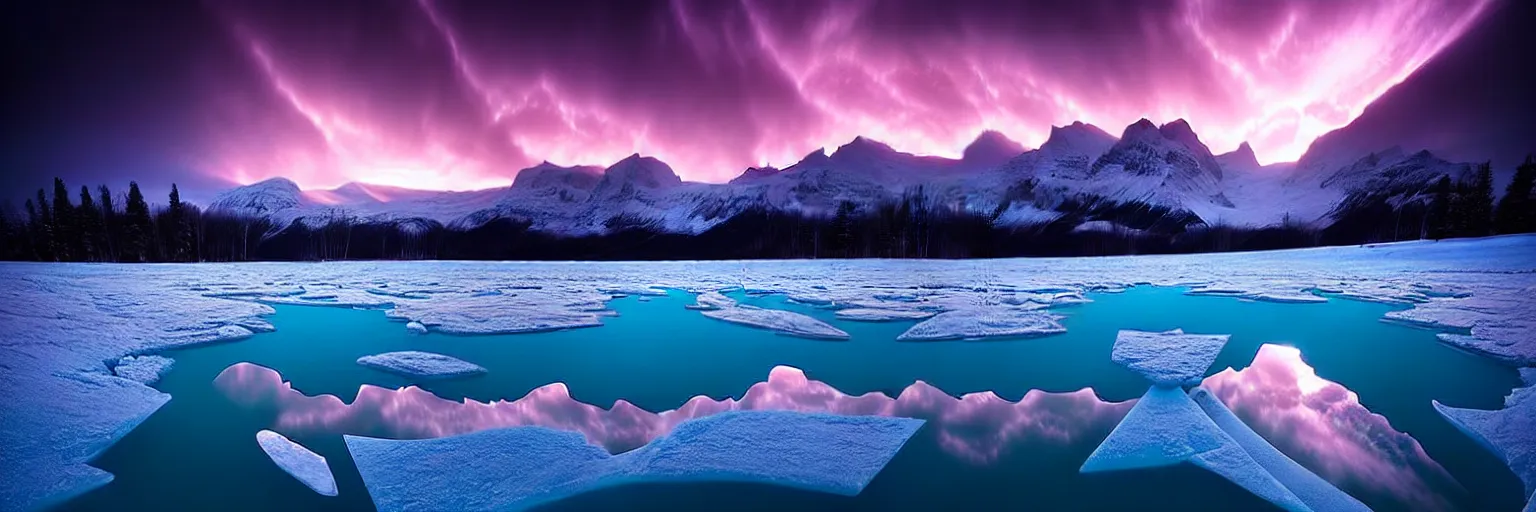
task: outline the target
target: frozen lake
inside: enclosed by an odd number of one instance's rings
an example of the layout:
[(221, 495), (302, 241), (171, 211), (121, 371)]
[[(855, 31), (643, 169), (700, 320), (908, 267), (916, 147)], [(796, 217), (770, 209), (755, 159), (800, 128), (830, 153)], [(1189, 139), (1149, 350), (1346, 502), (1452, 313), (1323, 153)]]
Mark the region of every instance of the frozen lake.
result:
[[(540, 510), (718, 510), (722, 502), (741, 503), (746, 509), (883, 510), (987, 509), (1122, 510), (1140, 507), (1153, 495), (1161, 506), (1192, 510), (1263, 509), (1269, 505), (1219, 477), (1189, 466), (1115, 473), (1079, 474), (1078, 468), (1125, 412), (1125, 404), (1147, 392), (1148, 381), (1111, 361), (1110, 351), (1121, 329), (1232, 335), (1207, 375), (1248, 368), (1266, 342), (1298, 348), (1308, 370), (1357, 394), (1361, 405), (1416, 441), (1431, 461), (1402, 457), (1415, 451), (1373, 451), (1391, 471), (1368, 475), (1326, 469), (1344, 455), (1306, 452), (1321, 442), (1367, 445), (1402, 442), (1368, 421), (1338, 429), (1347, 441), (1307, 439), (1320, 433), (1288, 429), (1263, 408), (1232, 408), (1277, 447), (1376, 510), (1513, 510), (1523, 503), (1522, 484), (1506, 465), (1435, 414), (1430, 402), (1494, 410), (1521, 380), (1515, 369), (1441, 343), (1435, 331), (1379, 321), (1385, 314), (1408, 306), (1336, 298), (1324, 303), (1282, 303), (1186, 294), (1187, 288), (1138, 286), (1114, 293), (1087, 293), (1087, 302), (1055, 305), (1066, 333), (969, 341), (897, 341), (917, 320), (866, 322), (839, 319), (835, 309), (793, 301), (780, 294), (727, 293), (741, 304), (802, 313), (849, 333), (848, 341), (806, 339), (712, 319), (686, 307), (696, 299), (685, 291), (613, 299), (600, 327), (537, 333), (485, 335), (414, 334), (379, 311), (281, 304), (269, 319), (277, 330), (237, 342), (170, 350), (176, 366), (155, 386), (174, 398), (100, 457), (94, 464), (116, 475), (116, 481), (66, 504), (64, 509), (372, 510), (372, 503), (340, 437), (343, 433), (402, 438), (437, 437), (429, 428), (472, 429), (486, 426), (460, 417), (360, 412), (343, 419), (319, 414), (295, 417), (294, 405), (266, 398), (279, 391), (257, 378), (217, 387), (214, 379), (235, 363), (249, 362), (274, 370), (305, 395), (333, 395), (356, 405), (362, 384), (393, 390), (413, 384), (447, 401), (515, 401), (550, 383), (563, 383), (574, 401), (610, 408), (619, 399), (652, 412), (681, 408), (694, 396), (739, 399), (778, 366), (788, 366), (849, 396), (875, 392), (895, 397), (919, 380), (953, 396), (991, 391), (1008, 402), (1020, 402), (1030, 390), (1081, 398), (1041, 404), (1019, 416), (991, 414), (935, 416), (859, 496), (847, 497), (750, 484), (651, 484), (604, 489), (547, 505)], [(251, 437), (261, 429), (275, 429), (328, 458), (340, 492), (335, 498), (317, 495), (273, 465)], [(441, 381), (406, 377), (355, 364), (357, 357), (407, 349), (448, 355), (486, 368), (482, 375)], [(1301, 399), (1294, 389), (1265, 379), (1263, 392), (1277, 404)], [(539, 402), (548, 416), (570, 412), (555, 402)]]
[[(968, 508), (1125, 509), (1151, 501), (1188, 508), (1261, 508), (1256, 488), (1282, 473), (1290, 486), (1340, 488), (1377, 509), (1421, 508), (1515, 510), (1536, 488), (1536, 235), (1211, 255), (946, 261), (492, 262), (361, 262), (156, 265), (0, 264), (0, 418), (0, 510), (272, 507), (366, 509), (371, 502), (341, 435), (456, 441), (479, 429), (533, 424), (592, 443), (573, 446), (626, 453), (732, 411), (783, 410), (860, 416), (861, 426), (927, 423), (895, 438), (896, 451), (871, 450), (859, 478), (827, 482), (800, 473), (801, 487), (842, 489), (845, 496), (754, 484), (655, 483), (584, 488), (527, 501), (557, 508), (717, 509), (722, 499), (768, 508)], [(1179, 340), (1155, 333), (1178, 328), (1191, 335), (1230, 336), (1206, 372), (1193, 398), (1156, 386), (1110, 359), (1117, 340)], [(1121, 458), (1141, 447), (1170, 450), (1172, 466), (1079, 474), (1087, 459), (1104, 468), (1145, 463)], [(420, 470), (443, 485), (476, 485), (478, 473), (442, 464)], [(330, 480), (314, 472), (317, 458), (262, 430), (272, 430), (327, 457), (340, 495), (322, 498)], [(1236, 466), (1186, 458), (1232, 448), (1229, 437), (1242, 439)], [(418, 382), (380, 368), (408, 374), (446, 370), (475, 376)], [(837, 425), (781, 413), (777, 424), (837, 429)], [(393, 356), (358, 365), (357, 358), (402, 350), (442, 354)], [(314, 486), (313, 492), (269, 459), (263, 447)], [(771, 477), (797, 467), (780, 464), (746, 469)], [(1174, 344), (1143, 353), (1191, 356)], [(150, 385), (169, 355), (177, 360), (163, 379)], [(1172, 437), (1117, 437), (1124, 430)], [(642, 479), (695, 477), (642, 472)]]

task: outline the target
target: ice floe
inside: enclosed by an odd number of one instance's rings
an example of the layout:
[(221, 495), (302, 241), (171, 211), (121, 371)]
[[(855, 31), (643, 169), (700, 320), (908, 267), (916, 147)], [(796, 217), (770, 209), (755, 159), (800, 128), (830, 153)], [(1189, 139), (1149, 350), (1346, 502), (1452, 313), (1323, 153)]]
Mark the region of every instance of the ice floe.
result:
[(1460, 485), (1407, 434), (1396, 431), (1385, 418), (1366, 409), (1353, 392), (1336, 383), (1321, 378), (1302, 360), (1300, 351), (1292, 347), (1270, 344), (1262, 345), (1250, 366), (1242, 370), (1227, 369), (1203, 380), (1201, 388), (1222, 401), (1239, 418), (1280, 451), (1338, 487), (1396, 500), (1393, 508), (1420, 510), (1448, 510), (1454, 508), (1442, 496), (1464, 492)]
[(1536, 368), (1525, 368), (1520, 371), (1526, 387), (1516, 389), (1506, 400), (1505, 408), (1493, 411), (1450, 407), (1437, 402), (1433, 404), (1437, 411), (1459, 429), (1475, 439), (1490, 451), (1501, 458), (1524, 483), (1526, 492), (1530, 497), (1525, 509), (1529, 511), (1536, 506)]
[(125, 356), (119, 359), (117, 365), (113, 367), (113, 371), (117, 376), (132, 380), (147, 385), (152, 385), (172, 369), (174, 361), (169, 358), (155, 355), (141, 355), (139, 356)]
[(935, 315), (934, 311), (914, 310), (905, 310), (862, 308), (836, 310), (836, 317), (842, 320), (876, 322), (907, 320), (922, 320)]
[(1130, 330), (1119, 330), (1112, 351), (1112, 361), (1140, 374), (1157, 385), (1170, 386), (1196, 385), (1214, 362), (1228, 340), (1229, 335), (1210, 335), (1186, 334), (1180, 329), (1162, 332), (1150, 332)]
[(1329, 512), (1360, 511), (1368, 512), (1370, 508), (1298, 463), (1278, 450), (1234, 415), (1223, 403), (1204, 389), (1197, 388), (1190, 393), (1194, 401), (1218, 427), (1229, 436), (1259, 465), (1312, 510)]
[(691, 309), (704, 310), (717, 310), (736, 306), (736, 301), (716, 291), (711, 290), (704, 292), (698, 294), (695, 299), (695, 304), (687, 307)]
[[(601, 326), (600, 315), (592, 310), (601, 308), (600, 299), (593, 299), (590, 295), (575, 297), (529, 297), (517, 294), (456, 294), (426, 301), (416, 301), (399, 304), (386, 312), (387, 317), (416, 322), (439, 332), (450, 334), (513, 334)], [(561, 299), (585, 299), (591, 302), (566, 301)], [(587, 304), (597, 304), (595, 309)]]
[[(1518, 366), (1536, 365), (1536, 262), (1536, 235), (1225, 254), (944, 261), (850, 260), (719, 262), (369, 262), (135, 265), (0, 263), (0, 384), (10, 400), (0, 406), (0, 509), (36, 510), (105, 483), (110, 477), (87, 463), (166, 401), (165, 395), (141, 384), (113, 376), (110, 365), (123, 357), (202, 343), (235, 340), (272, 329), (261, 317), (274, 311), (261, 298), (310, 296), (293, 302), (310, 305), (394, 303), (386, 314), (446, 333), (521, 332), (601, 325), (606, 288), (665, 288), (696, 292), (744, 288), (844, 307), (954, 311), (1028, 303), (1047, 294), (1079, 294), (1140, 284), (1201, 286), (1231, 290), (1250, 298), (1299, 296), (1314, 291), (1333, 301), (1348, 297), (1409, 307), (1394, 316), (1450, 328), (1441, 341)], [(889, 292), (915, 302), (878, 301), (872, 295)], [(376, 293), (395, 290), (409, 297)]]
[(428, 328), (423, 324), (419, 322), (411, 321), (406, 323), (406, 329), (410, 332), (416, 334), (425, 334), (428, 332)]
[(1043, 311), (1006, 307), (953, 310), (940, 313), (911, 327), (896, 339), (906, 341), (929, 341), (1039, 336), (1065, 332), (1065, 328), (1058, 322), (1063, 316)]
[(356, 360), (357, 364), (376, 369), (422, 380), (455, 378), (482, 374), (486, 372), (485, 368), (453, 357), (435, 353), (416, 351), (398, 351), (360, 357)]
[(389, 440), (345, 435), (346, 443), (373, 501), (380, 511), (414, 510), (426, 503), (439, 510), (523, 510), (593, 490), (624, 484), (651, 482), (751, 482), (846, 495), (857, 495), (923, 424), (917, 419), (841, 416), (773, 411), (723, 413), (682, 423), (668, 435), (635, 450), (615, 455), (588, 443), (579, 434), (538, 427), (520, 427), (488, 430), (454, 437), (425, 440)]
[(809, 316), (791, 311), (761, 308), (748, 305), (737, 305), (729, 307), (701, 311), (704, 316), (723, 321), (771, 330), (785, 335), (816, 339), (845, 340), (850, 337), (846, 332)]
[(563, 383), (544, 385), (513, 401), (484, 402), (448, 400), (416, 387), (389, 389), (364, 384), (350, 405), (334, 395), (307, 396), (292, 388), (276, 371), (249, 363), (237, 363), (222, 371), (213, 384), (233, 401), (247, 407), (276, 411), (275, 428), (309, 434), (354, 434), (401, 439), (432, 438), (513, 426), (538, 426), (581, 433), (589, 442), (615, 453), (634, 449), (670, 432), (680, 422), (729, 411), (766, 410), (913, 418), (926, 420), (943, 450), (967, 462), (980, 465), (995, 462), (1003, 452), (1022, 443), (1063, 444), (1104, 437), (1131, 407), (1131, 402), (1115, 403), (1101, 401), (1090, 388), (1064, 394), (1031, 390), (1015, 403), (991, 393), (971, 393), (957, 398), (921, 381), (910, 385), (895, 398), (879, 393), (849, 396), (824, 383), (810, 380), (798, 368), (774, 367), (767, 380), (750, 386), (740, 399), (697, 396), (675, 410), (648, 412), (622, 400), (607, 408), (575, 401)]
[(326, 496), (336, 496), (338, 492), (331, 470), (325, 458), (277, 433), (269, 430), (261, 430), (255, 436), (261, 448), (278, 467), (317, 493)]
[(1130, 412), (1083, 464), (1081, 471), (1085, 473), (1163, 467), (1188, 462), (1217, 474), (1261, 498), (1289, 511), (1303, 511), (1310, 510), (1304, 502), (1259, 464), (1243, 447), (1216, 424), (1180, 387), (1154, 386), (1138, 400)]

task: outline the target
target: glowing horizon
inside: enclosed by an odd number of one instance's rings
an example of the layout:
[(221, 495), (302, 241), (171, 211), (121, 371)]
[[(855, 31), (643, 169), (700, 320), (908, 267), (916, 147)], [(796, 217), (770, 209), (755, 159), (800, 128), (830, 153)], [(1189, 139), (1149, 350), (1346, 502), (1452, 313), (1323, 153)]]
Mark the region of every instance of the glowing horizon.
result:
[(751, 166), (787, 167), (817, 148), (834, 148), (861, 135), (913, 154), (956, 158), (980, 133), (992, 129), (1031, 149), (1044, 142), (1052, 127), (1083, 121), (1115, 134), (1138, 119), (1187, 120), (1216, 155), (1248, 142), (1262, 164), (1296, 160), (1316, 138), (1355, 120), (1369, 105), (1465, 33), (1494, 0), (1319, 3), (1293, 0), (1263, 6), (1188, 0), (1171, 9), (1117, 3), (1108, 9), (1054, 12), (1046, 7), (961, 6), (940, 16), (892, 3), (832, 3), (792, 9), (770, 2), (668, 2), (666, 12), (570, 14), (571, 31), (557, 31), (514, 6), (423, 0), (382, 9), (381, 21), (365, 25), (316, 10), (281, 12), (265, 3), (217, 2), (211, 7), (251, 67), (256, 89), (216, 93), (200, 110), (217, 127), (184, 152), (192, 169), (239, 185), (284, 176), (310, 191), (352, 182), (430, 190), (475, 190), (508, 186), (516, 172), (545, 160), (560, 165), (609, 165), (633, 153), (657, 157), (688, 181), (724, 182)]

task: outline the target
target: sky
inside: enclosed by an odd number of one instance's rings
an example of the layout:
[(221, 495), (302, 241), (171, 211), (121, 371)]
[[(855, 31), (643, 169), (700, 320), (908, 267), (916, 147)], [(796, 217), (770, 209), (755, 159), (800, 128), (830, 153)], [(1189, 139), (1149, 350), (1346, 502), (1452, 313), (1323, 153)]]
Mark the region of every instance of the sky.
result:
[(996, 130), (1030, 148), (1043, 143), (1052, 126), (1087, 121), (1115, 134), (1143, 116), (1159, 123), (1185, 118), (1214, 152), (1226, 152), (1247, 140), (1262, 163), (1294, 161), (1320, 136), (1360, 120), (1345, 137), (1352, 144), (1408, 144), (1501, 163), (1532, 149), (1530, 118), (1500, 101), (1529, 104), (1530, 44), (1522, 42), (1534, 3), (1503, 0), (1184, 0), (1036, 2), (735, 0), (499, 2), (436, 0), (373, 1), (183, 0), (144, 3), (60, 1), (8, 2), (4, 8), (6, 67), (15, 71), (4, 106), (3, 188), (25, 194), (59, 176), (71, 185), (138, 181), (156, 195), (176, 181), (192, 198), (281, 175), (311, 190), (355, 182), (458, 191), (506, 186), (518, 170), (544, 161), (605, 166), (634, 153), (656, 156), (690, 181), (725, 182), (752, 165), (788, 166), (817, 148), (834, 148), (862, 134), (905, 152), (955, 157), (983, 130)]

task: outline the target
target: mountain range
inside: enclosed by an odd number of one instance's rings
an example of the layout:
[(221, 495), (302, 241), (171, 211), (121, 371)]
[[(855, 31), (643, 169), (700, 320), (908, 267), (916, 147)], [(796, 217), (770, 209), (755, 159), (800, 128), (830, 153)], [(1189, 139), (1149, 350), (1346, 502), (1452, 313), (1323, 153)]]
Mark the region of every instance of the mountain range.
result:
[[(664, 161), (635, 154), (605, 168), (586, 166), (564, 167), (547, 162), (519, 171), (511, 187), (467, 192), (427, 191), (354, 183), (328, 190), (302, 190), (290, 180), (276, 178), (223, 192), (209, 206), (209, 210), (268, 218), (280, 229), (298, 222), (317, 227), (337, 220), (404, 225), (436, 223), (455, 228), (472, 228), (501, 218), (529, 223), (532, 230), (577, 237), (635, 225), (659, 232), (698, 234), (753, 208), (827, 219), (851, 207), (855, 213), (888, 202), (919, 198), (932, 207), (988, 217), (997, 228), (1072, 221), (1084, 229), (1142, 229), (1157, 225), (1181, 228), (1198, 224), (1258, 228), (1292, 222), (1322, 229), (1363, 205), (1386, 203), (1394, 207), (1427, 200), (1430, 188), (1442, 175), (1461, 180), (1471, 166), (1396, 147), (1359, 150), (1334, 138), (1312, 147), (1298, 162), (1260, 165), (1246, 142), (1231, 153), (1213, 154), (1187, 122), (1176, 120), (1159, 126), (1143, 118), (1115, 135), (1083, 122), (1054, 128), (1038, 149), (1027, 149), (997, 132), (983, 132), (956, 159), (913, 155), (861, 136), (829, 153), (818, 149), (786, 168), (753, 167), (724, 184), (685, 182)], [(1106, 217), (1094, 213), (1129, 209), (1140, 215)]]

